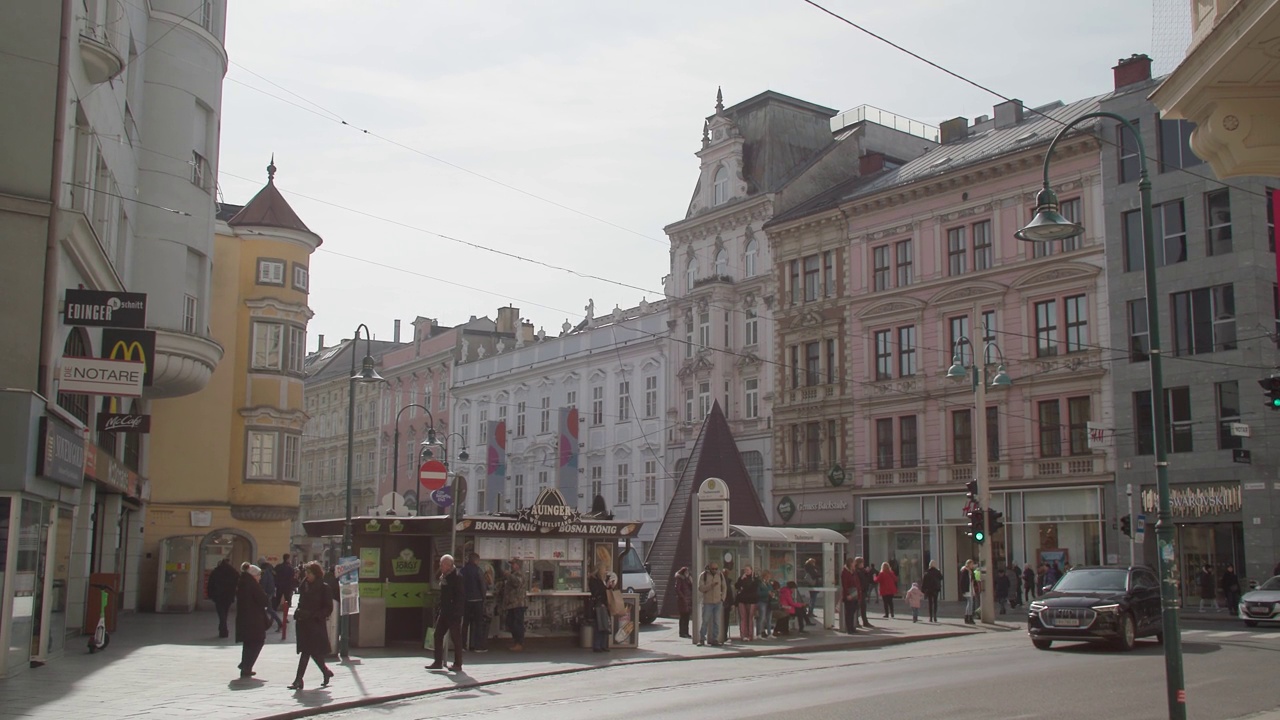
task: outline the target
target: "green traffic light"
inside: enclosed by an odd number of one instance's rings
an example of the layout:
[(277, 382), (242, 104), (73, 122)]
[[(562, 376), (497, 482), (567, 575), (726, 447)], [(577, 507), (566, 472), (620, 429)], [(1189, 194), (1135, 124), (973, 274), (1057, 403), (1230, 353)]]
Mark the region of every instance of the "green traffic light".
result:
[(1280, 408), (1280, 398), (1273, 398), (1271, 401), (1271, 407), (1276, 408)]
[(983, 542), (985, 539), (985, 533), (981, 531), (974, 532), (974, 540), (979, 543)]

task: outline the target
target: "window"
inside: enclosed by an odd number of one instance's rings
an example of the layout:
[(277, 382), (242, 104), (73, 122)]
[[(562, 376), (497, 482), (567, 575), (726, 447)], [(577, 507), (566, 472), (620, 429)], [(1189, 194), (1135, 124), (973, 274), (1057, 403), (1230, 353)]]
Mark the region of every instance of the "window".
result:
[(1240, 422), (1240, 402), (1238, 384), (1237, 380), (1215, 383), (1215, 393), (1217, 398), (1218, 436), (1218, 445), (1220, 449), (1235, 449), (1243, 447), (1242, 438), (1233, 436), (1230, 431), (1230, 424)]
[(972, 226), (974, 259), (974, 270), (983, 270), (993, 268), (993, 246), (991, 224), (990, 220), (977, 223)]
[(1210, 256), (1232, 253), (1232, 234), (1229, 192), (1227, 188), (1222, 189), (1205, 194), (1206, 218), (1206, 253)]
[(1055, 400), (1041, 401), (1037, 403), (1038, 415), (1040, 457), (1058, 457), (1062, 455), (1061, 431), (1060, 420), (1059, 401)]
[(793, 470), (802, 470), (803, 468), (801, 455), (803, 443), (803, 433), (802, 426), (797, 424), (791, 427), (791, 454), (790, 458)]
[(276, 260), (258, 259), (258, 277), (257, 284), (284, 286), (285, 262)]
[(284, 326), (276, 323), (253, 322), (253, 357), (252, 368), (257, 369), (281, 369), (283, 334)]
[(1088, 311), (1085, 295), (1064, 297), (1064, 303), (1066, 315), (1066, 352), (1070, 353), (1083, 351), (1088, 349)]
[(197, 334), (197, 314), (198, 304), (197, 297), (187, 294), (184, 297), (183, 331), (192, 334)]
[(1143, 241), (1141, 215), (1139, 209), (1122, 213), (1123, 266), (1125, 272), (1139, 271), (1145, 268), (1145, 255)]
[(657, 376), (650, 376), (645, 378), (645, 397), (644, 401), (645, 409), (645, 418), (651, 418), (656, 417), (658, 412), (658, 380)]
[(806, 466), (808, 471), (816, 471), (820, 470), (822, 466), (821, 455), (821, 436), (820, 423), (816, 422), (808, 422), (805, 427), (806, 455)]
[[(1138, 178), (1141, 170), (1137, 136), (1134, 132), (1130, 132), (1122, 125), (1116, 125), (1116, 139), (1119, 150), (1119, 183), (1127, 183)], [(1139, 122), (1135, 120), (1129, 120), (1134, 130), (1140, 132)]]
[(899, 377), (910, 377), (915, 375), (917, 371), (916, 356), (916, 326), (905, 326), (897, 329), (898, 341), (898, 371)]
[(710, 382), (702, 382), (699, 386), (699, 419), (705, 419), (709, 413), (711, 408), (711, 403)]
[(626, 421), (630, 419), (630, 404), (629, 381), (620, 381), (618, 387), (618, 417), (619, 421)]
[(800, 387), (800, 375), (799, 346), (797, 345), (790, 346), (790, 363), (791, 387), (794, 389)]
[(1143, 362), (1148, 360), (1150, 351), (1148, 316), (1145, 298), (1127, 302), (1127, 309), (1129, 333), (1129, 362)]
[(1194, 154), (1190, 146), (1190, 138), (1195, 126), (1191, 122), (1184, 120), (1172, 120), (1160, 118), (1158, 127), (1160, 155), (1160, 172), (1167, 172), (1175, 169), (1192, 167), (1204, 162)]
[(685, 422), (692, 422), (694, 413), (694, 391), (691, 387), (685, 390)]
[(837, 421), (833, 419), (827, 421), (826, 431), (827, 449), (827, 465), (832, 466), (838, 462), (839, 452), (839, 435), (837, 431)]
[(806, 302), (816, 301), (819, 297), (821, 293), (821, 285), (819, 255), (812, 255), (804, 258), (804, 298)]
[(1275, 197), (1276, 190), (1270, 188), (1266, 188), (1267, 199), (1264, 203), (1266, 207), (1267, 219), (1267, 238), (1268, 248), (1271, 253), (1276, 253), (1275, 212), (1274, 204), (1271, 199)]
[(988, 456), (988, 460), (993, 462), (1000, 460), (999, 437), (999, 410), (995, 407), (989, 407), (986, 409)]
[(714, 274), (717, 276), (728, 276), (728, 256), (726, 251), (722, 249), (717, 252), (714, 261)]
[(1087, 396), (1067, 398), (1069, 451), (1071, 455), (1086, 455), (1092, 452), (1088, 445), (1088, 429), (1087, 425), (1091, 418), (1091, 399)]
[(747, 348), (758, 344), (758, 317), (755, 309), (746, 309), (745, 314), (744, 344)]
[[(577, 406), (576, 397), (577, 399), (577, 393), (574, 389), (567, 392), (566, 397), (566, 406), (576, 408)], [(503, 413), (504, 418), (506, 413)]]
[(516, 436), (521, 437), (525, 436), (526, 427), (525, 423), (526, 417), (526, 401), (518, 401), (516, 408)]
[(657, 462), (654, 460), (646, 460), (644, 466), (643, 490), (644, 496), (642, 501), (646, 504), (657, 504)]
[(759, 415), (759, 380), (756, 378), (751, 378), (744, 381), (745, 393), (745, 417), (750, 418), (757, 418)]
[(876, 420), (876, 446), (877, 468), (882, 470), (893, 469), (894, 463), (893, 418), (881, 418)]
[(899, 455), (901, 468), (915, 468), (918, 464), (918, 441), (916, 416), (904, 416), (899, 418)]
[(627, 505), (630, 503), (629, 498), (629, 465), (624, 463), (617, 465), (616, 490), (617, 505)]
[(211, 181), (209, 161), (201, 153), (193, 151), (191, 160), (192, 170), (191, 182), (198, 187), (207, 190)]
[(603, 424), (604, 412), (604, 398), (603, 396), (604, 390), (603, 386), (596, 386), (591, 388), (592, 397), (591, 410), (591, 424), (597, 426)]
[(539, 433), (550, 433), (550, 396), (545, 396), (540, 399), (540, 425)]
[(833, 297), (836, 295), (835, 264), (835, 251), (825, 251), (823, 254), (823, 269), (824, 267), (823, 294), (826, 297)]
[[(1059, 202), (1059, 212), (1068, 220), (1074, 223), (1081, 223), (1081, 198), (1072, 198), (1065, 200)], [(1061, 240), (1062, 249), (1064, 252), (1081, 249), (1083, 240), (1083, 233), (1072, 237)]]
[(1157, 248), (1161, 253), (1159, 260), (1161, 266), (1185, 262), (1187, 258), (1187, 246), (1184, 210), (1182, 200), (1160, 204), (1153, 209), (1153, 237)]
[(964, 226), (948, 229), (948, 247), (949, 275), (954, 276), (965, 274), (967, 267), (965, 230)]
[(698, 343), (701, 348), (710, 348), (710, 311), (703, 311), (699, 313), (698, 334)]
[(696, 346), (694, 342), (694, 329), (692, 317), (690, 314), (685, 321), (685, 357), (688, 358), (692, 357)]
[(748, 278), (756, 276), (757, 271), (757, 264), (759, 252), (758, 240), (752, 239), (747, 243), (744, 258), (744, 276)]
[(248, 436), (248, 445), (249, 443), (247, 477), (251, 479), (274, 479), (276, 475), (276, 448), (277, 434), (273, 432), (267, 432), (249, 431)]
[(1189, 355), (1237, 349), (1233, 284), (1229, 284), (1171, 294), (1174, 351), (1176, 355)]
[(514, 477), (514, 494), (513, 492), (515, 506), (518, 508), (524, 508), (524, 478), (523, 474), (516, 474)]
[(690, 257), (686, 270), (686, 291), (690, 292), (694, 289), (695, 283), (697, 266), (696, 265), (696, 259)]
[(1133, 393), (1133, 413), (1135, 425), (1134, 433), (1135, 443), (1135, 455), (1154, 455), (1154, 413), (1151, 400), (1151, 392), (1147, 390)]
[(949, 319), (949, 346), (952, 350), (952, 354), (956, 356), (964, 366), (971, 365), (973, 358), (973, 348), (970, 342), (961, 343), (962, 339), (968, 341), (969, 331), (969, 316), (957, 316)]
[(806, 386), (814, 386), (820, 384), (821, 380), (820, 355), (820, 342), (810, 342), (805, 344), (806, 378)]
[(715, 171), (713, 182), (713, 206), (718, 206), (727, 202), (729, 193), (729, 175), (728, 170), (722, 166)]
[[(284, 441), (281, 480), (299, 482), (299, 468), (301, 456), (301, 436), (292, 434), (283, 434)], [(368, 468), (371, 474), (373, 465), (372, 454), (369, 455)]]
[(826, 348), (826, 356), (825, 360), (826, 372), (826, 381), (829, 385), (837, 383), (836, 370), (837, 366), (836, 355), (836, 341), (833, 339), (828, 339), (825, 344)]
[(984, 361), (989, 364), (993, 361), (992, 352), (995, 341), (996, 315), (995, 310), (984, 310), (981, 315), (981, 326), (983, 338), (984, 357)]
[(305, 329), (291, 326), (289, 327), (288, 366), (288, 371), (296, 373), (303, 373), (306, 353), (306, 344)]
[(730, 327), (730, 313), (727, 309), (723, 314), (723, 346), (727, 348), (732, 346)]
[(887, 330), (875, 331), (874, 337), (876, 358), (875, 364), (876, 370), (876, 380), (884, 380), (892, 378), (892, 360), (891, 331)]
[(1058, 355), (1057, 317), (1057, 300), (1049, 300), (1035, 303), (1035, 313), (1037, 348), (1036, 357), (1042, 357)]
[(791, 300), (792, 304), (796, 304), (800, 302), (801, 295), (800, 272), (800, 260), (792, 260), (789, 264), (789, 271)]
[(756, 451), (745, 451), (740, 453), (740, 457), (744, 464), (751, 482), (757, 493), (757, 497), (766, 497), (764, 486), (764, 464), (762, 452)]
[(972, 410), (957, 410), (952, 412), (952, 454), (953, 462), (957, 464), (968, 464), (973, 462), (973, 443)]
[(299, 264), (293, 264), (293, 288), (303, 292), (308, 292), (309, 273), (307, 267)]
[(895, 244), (897, 267), (897, 287), (903, 287), (910, 285), (913, 281), (913, 248), (911, 240), (904, 240)]
[(890, 288), (891, 269), (890, 266), (890, 247), (886, 245), (877, 247), (873, 249), (873, 287), (874, 291), (882, 291)]
[(1169, 419), (1169, 437), (1168, 448), (1171, 453), (1193, 451), (1192, 434), (1192, 416), (1190, 400), (1190, 389), (1186, 387), (1167, 389), (1166, 409)]

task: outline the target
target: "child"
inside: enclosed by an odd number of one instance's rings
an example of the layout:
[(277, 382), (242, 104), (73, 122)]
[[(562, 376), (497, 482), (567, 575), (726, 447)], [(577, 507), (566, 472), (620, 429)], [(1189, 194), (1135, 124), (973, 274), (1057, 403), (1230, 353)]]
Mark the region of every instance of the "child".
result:
[(924, 594), (920, 588), (918, 582), (913, 582), (911, 587), (905, 595), (905, 599), (912, 612), (913, 622), (918, 622), (919, 611)]

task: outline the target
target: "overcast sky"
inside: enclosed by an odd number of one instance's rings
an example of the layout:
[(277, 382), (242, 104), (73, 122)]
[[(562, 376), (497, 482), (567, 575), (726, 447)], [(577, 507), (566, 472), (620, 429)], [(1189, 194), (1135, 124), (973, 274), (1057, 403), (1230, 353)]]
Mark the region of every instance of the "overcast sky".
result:
[[(450, 326), (509, 304), (552, 335), (567, 318), (577, 323), (590, 297), (598, 315), (660, 296), (669, 261), (664, 225), (683, 219), (697, 176), (702, 123), (722, 85), (727, 106), (769, 89), (842, 111), (865, 103), (932, 125), (951, 117), (989, 114), (999, 99), (913, 59), (799, 0), (650, 0), (627, 3), (593, 0), (455, 2), (296, 0), (237, 0), (228, 4), (226, 44), (232, 62), (224, 87), (219, 185), (225, 202), (243, 204), (261, 187), (272, 152), (277, 159), (277, 185), (304, 221), (325, 240), (311, 263), (311, 349), (319, 333), (331, 344), (365, 322), (378, 339), (391, 339), (393, 320), (426, 316)], [(1152, 50), (1152, 3), (1145, 0), (1076, 0), (1070, 4), (1019, 0), (823, 0), (823, 5), (961, 75), (1032, 106), (1110, 91), (1112, 67), (1120, 57)], [(440, 235), (597, 275), (632, 287), (592, 280), (467, 247)]]

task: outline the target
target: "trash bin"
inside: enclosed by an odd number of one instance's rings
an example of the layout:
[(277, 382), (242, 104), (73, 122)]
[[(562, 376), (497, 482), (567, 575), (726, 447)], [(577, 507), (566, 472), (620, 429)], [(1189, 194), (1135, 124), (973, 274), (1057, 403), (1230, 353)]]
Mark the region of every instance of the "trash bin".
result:
[(580, 647), (584, 649), (590, 649), (593, 647), (594, 637), (594, 628), (590, 623), (584, 622), (580, 625)]

